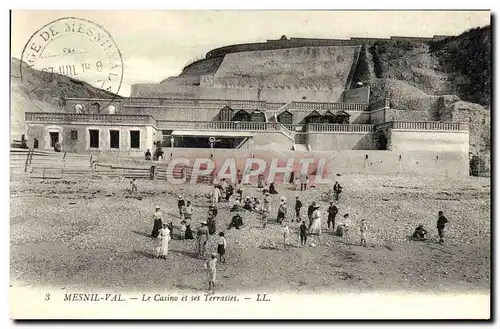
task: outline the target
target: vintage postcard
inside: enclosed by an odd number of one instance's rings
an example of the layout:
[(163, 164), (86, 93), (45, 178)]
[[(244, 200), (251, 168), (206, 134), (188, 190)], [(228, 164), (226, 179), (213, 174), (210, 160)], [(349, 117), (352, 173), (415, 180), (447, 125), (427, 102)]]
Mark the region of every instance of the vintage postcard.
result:
[(12, 319), (491, 319), (491, 271), (491, 139), (490, 135), (492, 34), (488, 11), (12, 11), (11, 16), (10, 196), (10, 314)]

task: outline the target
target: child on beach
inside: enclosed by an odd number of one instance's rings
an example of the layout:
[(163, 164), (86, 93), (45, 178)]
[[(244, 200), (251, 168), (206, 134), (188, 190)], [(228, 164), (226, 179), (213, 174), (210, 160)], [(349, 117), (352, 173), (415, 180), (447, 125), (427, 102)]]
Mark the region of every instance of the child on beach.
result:
[(131, 193), (135, 196), (137, 192), (137, 185), (136, 178), (132, 178), (131, 183)]
[(184, 219), (182, 222), (181, 220), (180, 231), (180, 240), (184, 241), (185, 239), (185, 234), (187, 229), (186, 222)]
[(209, 289), (214, 295), (215, 291), (216, 271), (217, 259), (217, 255), (216, 253), (212, 253), (211, 257), (205, 262), (204, 266), (207, 271), (208, 278), (209, 284)]
[(224, 232), (220, 232), (219, 235), (218, 247), (217, 249), (219, 256), (220, 261), (223, 263), (225, 263), (225, 254), (227, 246), (227, 242), (224, 235)]
[(285, 221), (283, 224), (283, 230), (282, 228), (283, 236), (283, 241), (284, 249), (287, 250), (289, 249), (289, 243), (290, 245), (289, 237), (290, 233), (288, 225)]
[(366, 239), (365, 235), (368, 228), (367, 224), (365, 219), (362, 219), (360, 227), (361, 238), (361, 242), (360, 245), (366, 247)]
[(300, 242), (302, 247), (306, 246), (307, 240), (307, 226), (305, 222), (306, 221), (302, 221), (301, 225), (300, 226)]

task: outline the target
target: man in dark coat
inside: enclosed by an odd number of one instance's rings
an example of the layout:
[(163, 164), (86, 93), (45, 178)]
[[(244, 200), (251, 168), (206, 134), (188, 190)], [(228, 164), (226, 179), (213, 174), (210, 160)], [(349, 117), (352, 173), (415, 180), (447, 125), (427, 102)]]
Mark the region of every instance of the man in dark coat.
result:
[(309, 224), (308, 229), (311, 226), (312, 222), (312, 215), (315, 209), (316, 203), (314, 200), (311, 205), (308, 208), (308, 212)]
[(413, 234), (412, 238), (417, 241), (422, 241), (426, 240), (427, 231), (424, 229), (423, 224), (420, 224), (415, 230)]
[(228, 227), (228, 230), (234, 227), (237, 229), (239, 229), (242, 225), (243, 227), (243, 220), (239, 213), (237, 213), (234, 217), (233, 215), (231, 222)]
[(448, 223), (448, 221), (446, 217), (444, 216), (442, 211), (439, 211), (438, 214), (437, 227), (439, 238), (439, 243), (442, 244), (444, 243), (444, 231), (446, 223)]
[(333, 190), (335, 197), (335, 201), (337, 201), (339, 200), (339, 196), (342, 191), (343, 188), (338, 182), (337, 180), (334, 185)]
[[(301, 200), (300, 202), (299, 196), (296, 196), (295, 209), (295, 219), (298, 221), (296, 222), (300, 222), (300, 211), (302, 207), (303, 206)], [(292, 221), (293, 223), (293, 220)]]
[(332, 230), (334, 230), (335, 226), (335, 218), (338, 212), (338, 208), (335, 206), (333, 201), (331, 201), (328, 210), (328, 219), (327, 221), (328, 229), (330, 229), (330, 222), (332, 225)]

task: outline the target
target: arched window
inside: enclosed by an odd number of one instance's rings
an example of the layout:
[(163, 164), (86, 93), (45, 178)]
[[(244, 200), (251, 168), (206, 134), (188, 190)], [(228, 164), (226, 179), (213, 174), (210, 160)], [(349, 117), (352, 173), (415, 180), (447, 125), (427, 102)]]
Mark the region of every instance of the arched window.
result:
[(244, 110), (241, 110), (234, 114), (232, 121), (250, 121), (250, 114)]
[(264, 113), (258, 110), (256, 110), (250, 114), (250, 121), (253, 122), (266, 122), (266, 118)]
[(278, 122), (282, 123), (283, 124), (293, 124), (293, 117), (292, 113), (288, 111), (285, 111), (283, 112), (277, 116)]

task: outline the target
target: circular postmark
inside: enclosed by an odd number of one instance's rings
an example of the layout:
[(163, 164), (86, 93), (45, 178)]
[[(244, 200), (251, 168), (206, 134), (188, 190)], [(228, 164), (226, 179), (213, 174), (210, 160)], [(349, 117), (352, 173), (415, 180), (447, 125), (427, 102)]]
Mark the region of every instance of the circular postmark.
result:
[[(123, 78), (123, 63), (122, 56), (115, 42), (109, 33), (101, 26), (89, 20), (75, 17), (62, 17), (45, 25), (34, 33), (32, 35), (24, 47), (21, 55), (20, 76), (23, 82), (29, 80), (33, 87), (33, 91), (39, 88), (41, 84), (53, 82), (58, 74), (77, 80), (86, 82), (93, 86), (108, 92), (110, 101), (119, 93)], [(36, 75), (36, 79), (30, 79), (32, 75)]]

